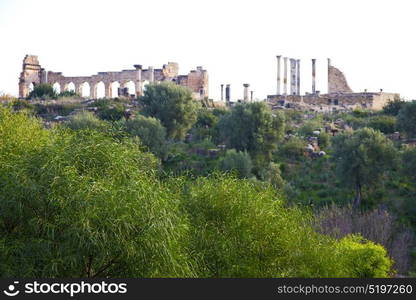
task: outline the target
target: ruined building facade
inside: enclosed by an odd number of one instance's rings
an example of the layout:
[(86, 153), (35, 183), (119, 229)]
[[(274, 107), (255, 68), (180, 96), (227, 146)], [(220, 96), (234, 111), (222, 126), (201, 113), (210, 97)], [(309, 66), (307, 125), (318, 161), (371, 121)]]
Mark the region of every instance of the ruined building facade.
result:
[(117, 72), (99, 72), (97, 75), (69, 77), (65, 76), (60, 72), (45, 71), (39, 63), (37, 56), (31, 55), (26, 55), (23, 61), (23, 69), (20, 75), (19, 82), (19, 98), (26, 98), (35, 85), (42, 83), (48, 83), (52, 85), (58, 84), (61, 91), (67, 91), (71, 86), (79, 95), (83, 95), (83, 89), (89, 88), (89, 97), (94, 99), (97, 98), (97, 88), (99, 84), (104, 84), (105, 98), (111, 98), (113, 94), (113, 83), (117, 82), (121, 88), (127, 88), (128, 85), (134, 85), (134, 96), (141, 96), (143, 93), (144, 85), (148, 83), (170, 81), (190, 89), (195, 99), (202, 99), (208, 96), (208, 72), (201, 67), (198, 67), (194, 70), (190, 71), (187, 75), (178, 75), (178, 64), (173, 62), (163, 65), (161, 69), (150, 67), (143, 69), (141, 65), (134, 65), (134, 69), (124, 70)]
[[(316, 90), (316, 59), (312, 59), (312, 93), (307, 93), (301, 96), (298, 85), (300, 78), (299, 72), (295, 72), (296, 67), (298, 71), (300, 65), (299, 60), (289, 59), (298, 62), (291, 67), (291, 87), (290, 94), (287, 93), (287, 69), (285, 66), (283, 76), (284, 91), (282, 95), (280, 92), (280, 60), (281, 56), (277, 56), (277, 94), (267, 96), (267, 100), (273, 108), (293, 108), (303, 110), (328, 112), (332, 111), (347, 110), (358, 108), (377, 110), (381, 110), (386, 103), (400, 98), (399, 93), (386, 93), (381, 90), (378, 92), (367, 92), (367, 91), (356, 93), (348, 85), (345, 75), (337, 68), (332, 65), (330, 59), (328, 59), (328, 93), (322, 94)], [(284, 61), (286, 67), (287, 58), (285, 56)]]

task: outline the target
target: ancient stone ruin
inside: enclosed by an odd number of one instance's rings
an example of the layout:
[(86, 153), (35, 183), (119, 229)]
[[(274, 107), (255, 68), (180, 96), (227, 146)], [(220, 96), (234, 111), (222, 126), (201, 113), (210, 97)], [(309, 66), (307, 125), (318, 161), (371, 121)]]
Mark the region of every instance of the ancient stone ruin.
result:
[(208, 96), (208, 72), (201, 67), (198, 67), (194, 70), (190, 71), (187, 75), (178, 75), (178, 64), (173, 62), (163, 65), (162, 68), (156, 69), (150, 66), (146, 69), (143, 69), (142, 65), (134, 65), (134, 69), (124, 70), (117, 72), (100, 72), (96, 75), (86, 76), (67, 77), (60, 72), (45, 71), (39, 63), (37, 55), (26, 55), (23, 61), (23, 69), (20, 75), (19, 82), (19, 98), (26, 98), (35, 85), (42, 83), (48, 83), (52, 85), (60, 91), (64, 91), (73, 90), (81, 96), (96, 99), (99, 85), (104, 86), (104, 97), (111, 98), (114, 94), (114, 89), (118, 88), (117, 96), (123, 96), (122, 93), (129, 87), (133, 87), (133, 92), (129, 93), (135, 97), (142, 95), (145, 85), (149, 83), (156, 82), (170, 81), (190, 89), (195, 99), (203, 99)]
[[(381, 90), (378, 92), (354, 92), (348, 85), (345, 75), (337, 68), (332, 65), (330, 59), (328, 59), (328, 91), (325, 95), (316, 90), (316, 59), (312, 59), (312, 93), (307, 93), (301, 96), (299, 87), (300, 79), (300, 60), (290, 58), (290, 75), (288, 78), (287, 57), (283, 57), (283, 93), (281, 93), (281, 55), (277, 57), (277, 93), (274, 95), (267, 95), (267, 102), (275, 109), (288, 108), (292, 108), (302, 110), (327, 112), (345, 110), (349, 110), (357, 108), (380, 110), (388, 101), (392, 101), (400, 98), (399, 93), (386, 93)], [(288, 79), (290, 79), (290, 93), (288, 93)]]

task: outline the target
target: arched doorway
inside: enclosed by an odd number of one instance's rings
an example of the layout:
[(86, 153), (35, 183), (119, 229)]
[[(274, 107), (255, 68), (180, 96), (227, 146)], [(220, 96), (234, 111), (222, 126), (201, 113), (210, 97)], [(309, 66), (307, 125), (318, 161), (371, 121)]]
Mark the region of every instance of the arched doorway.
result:
[(61, 91), (61, 87), (59, 83), (57, 82), (56, 81), (53, 85), (54, 92), (55, 91), (58, 95)]
[(86, 98), (89, 97), (90, 97), (90, 86), (88, 82), (83, 82), (85, 83), (82, 83), (80, 88), (81, 92), (81, 96)]

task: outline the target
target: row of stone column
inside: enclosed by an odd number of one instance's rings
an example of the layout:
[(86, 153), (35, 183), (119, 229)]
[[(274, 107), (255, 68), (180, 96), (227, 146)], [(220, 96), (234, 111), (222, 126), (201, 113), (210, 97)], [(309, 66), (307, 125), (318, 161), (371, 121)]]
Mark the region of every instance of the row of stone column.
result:
[[(107, 98), (111, 98), (112, 96), (112, 82), (101, 81), (92, 83), (87, 81), (80, 84), (75, 84), (75, 90), (77, 94), (82, 95), (82, 88), (84, 83), (87, 82), (90, 87), (90, 97), (96, 100), (97, 96), (97, 86), (99, 82), (104, 82), (105, 96)], [(126, 82), (120, 83), (120, 88), (126, 88), (129, 81), (133, 82), (135, 86), (135, 93), (138, 97), (143, 94), (143, 90), (142, 69), (142, 65), (134, 65), (136, 72), (135, 81), (130, 80)], [(148, 67), (149, 76), (148, 80), (150, 83), (154, 82), (154, 68), (151, 66)], [(60, 82), (61, 90), (62, 91), (68, 90), (67, 85), (72, 82)]]
[[(113, 82), (104, 82), (103, 81), (91, 83), (86, 81), (88, 83), (90, 90), (90, 97), (94, 99), (98, 98), (97, 97), (97, 87), (100, 82), (103, 82), (104, 86), (105, 93), (105, 97), (108, 98), (112, 98), (112, 83), (115, 83)], [(133, 82), (135, 86), (135, 94), (138, 96), (142, 95), (142, 88), (143, 82), (138, 82), (134, 83), (133, 81), (127, 81), (129, 82), (120, 83), (120, 88), (125, 88), (129, 87), (126, 85), (130, 82)], [(80, 84), (74, 84), (76, 93), (82, 96), (83, 86), (85, 82), (84, 82)], [(71, 82), (69, 83), (59, 83), (61, 88), (61, 93), (62, 91), (66, 91), (68, 90), (68, 86)]]
[[(243, 100), (244, 102), (248, 102), (249, 100), (249, 86), (251, 86), (247, 83), (246, 83), (244, 84), (243, 85), (244, 89), (243, 96)], [(231, 89), (230, 88), (230, 84), (228, 84), (226, 85), (225, 94), (225, 98), (226, 102), (230, 102), (230, 93)], [(225, 100), (224, 99), (223, 97), (224, 93), (224, 84), (221, 84), (221, 101)], [(254, 91), (250, 91), (250, 99), (251, 103), (253, 101), (253, 97)]]
[[(296, 59), (290, 58), (290, 80), (291, 78), (290, 93), (292, 95), (300, 95), (300, 59)], [(283, 76), (283, 95), (288, 95), (288, 57), (284, 57), (283, 60), (284, 65)], [(281, 55), (276, 56), (277, 60), (277, 95), (281, 95)]]

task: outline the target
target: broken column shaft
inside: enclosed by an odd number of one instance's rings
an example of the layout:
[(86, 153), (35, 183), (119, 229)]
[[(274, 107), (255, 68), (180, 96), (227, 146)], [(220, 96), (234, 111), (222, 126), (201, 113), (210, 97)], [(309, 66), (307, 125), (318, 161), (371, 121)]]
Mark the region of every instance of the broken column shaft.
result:
[(280, 61), (281, 57), (279, 54), (277, 57), (276, 55), (277, 61), (277, 93), (275, 94), (280, 95), (280, 67), (281, 69), (280, 65)]
[(225, 95), (226, 101), (229, 102), (230, 102), (230, 84), (226, 84)]
[(296, 91), (297, 95), (300, 95), (300, 59), (298, 59), (296, 60), (297, 68), (297, 73), (296, 78), (297, 76), (296, 85)]
[(291, 95), (295, 95), (296, 93), (296, 60), (292, 58), (290, 60), (290, 78), (291, 82), (290, 87), (290, 93)]
[(316, 92), (316, 59), (312, 59), (312, 94), (315, 94)]
[(284, 77), (283, 81), (284, 85), (284, 95), (287, 95), (287, 59), (289, 58), (285, 57), (284, 58)]
[(243, 83), (244, 89), (244, 99), (243, 97), (244, 102), (248, 102), (249, 98), (248, 93), (249, 84), (245, 83), (244, 85)]

